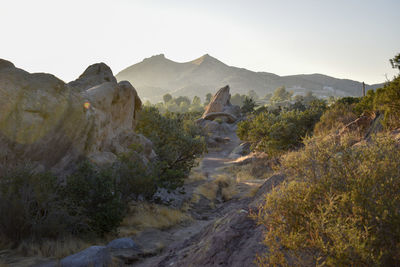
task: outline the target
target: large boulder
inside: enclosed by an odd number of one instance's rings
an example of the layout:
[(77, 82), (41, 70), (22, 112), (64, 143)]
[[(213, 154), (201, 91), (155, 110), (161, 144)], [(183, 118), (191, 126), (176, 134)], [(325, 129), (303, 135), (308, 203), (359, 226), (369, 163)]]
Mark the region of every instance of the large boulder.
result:
[(141, 106), (141, 102), (136, 91), (129, 82), (123, 82), (117, 83), (109, 67), (102, 63), (90, 66), (80, 77), (77, 81), (67, 84), (50, 74), (38, 73), (32, 74), (17, 68), (12, 63), (0, 59), (0, 163), (12, 164), (21, 161), (29, 161), (42, 169), (48, 169), (58, 173), (63, 173), (72, 164), (82, 157), (86, 157), (99, 164), (111, 163), (117, 159), (116, 155), (128, 151), (130, 146), (134, 143), (139, 143), (144, 147), (143, 157), (149, 160), (155, 157), (151, 142), (144, 137), (134, 133), (137, 113)]
[(113, 74), (111, 69), (104, 63), (97, 63), (92, 65), (91, 65), (80, 75), (78, 79), (70, 82), (69, 85), (78, 90), (83, 91), (88, 89), (92, 87), (103, 83), (108, 82), (116, 83), (117, 81)]
[(111, 255), (106, 246), (92, 246), (78, 253), (68, 256), (64, 258), (60, 261), (60, 267), (85, 267), (89, 266), (96, 267), (106, 267), (111, 265), (112, 259)]
[(230, 123), (235, 122), (240, 114), (240, 108), (237, 106), (231, 104), (230, 101), (231, 95), (229, 86), (227, 85), (219, 90), (212, 98), (210, 102), (206, 107), (202, 117), (203, 119), (214, 120), (217, 118), (221, 118), (226, 119)]

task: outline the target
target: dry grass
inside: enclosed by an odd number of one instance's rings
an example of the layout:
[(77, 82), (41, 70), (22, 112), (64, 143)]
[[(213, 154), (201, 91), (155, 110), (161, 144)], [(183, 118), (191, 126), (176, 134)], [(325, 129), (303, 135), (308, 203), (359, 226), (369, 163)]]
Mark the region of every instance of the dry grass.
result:
[(71, 237), (67, 238), (58, 240), (45, 240), (39, 243), (30, 241), (24, 241), (20, 244), (16, 250), (19, 253), (23, 256), (28, 256), (51, 257), (57, 258), (59, 259), (78, 252), (92, 245), (80, 239)]
[(237, 179), (235, 180), (239, 183), (251, 180), (266, 179), (272, 175), (273, 175), (276, 168), (278, 166), (277, 163), (272, 160), (265, 157), (260, 158), (256, 158), (251, 162), (247, 164), (238, 166), (238, 165), (229, 166), (224, 170), (229, 173)]
[(243, 196), (243, 198), (250, 197), (254, 197), (258, 191), (261, 186), (260, 184), (259, 186), (255, 186), (251, 187), (250, 188)]
[[(203, 184), (196, 188), (195, 193), (194, 195), (201, 195), (211, 201), (213, 201), (216, 199), (217, 195), (218, 188), (218, 184), (214, 182), (216, 180), (209, 182)], [(196, 202), (198, 202), (199, 198), (199, 196), (198, 197)]]
[(218, 175), (217, 178), (209, 182), (203, 184), (196, 188), (195, 193), (192, 198), (192, 203), (196, 203), (200, 200), (200, 195), (206, 198), (210, 201), (214, 201), (217, 197), (218, 193), (220, 192), (223, 200), (226, 201), (231, 199), (235, 196), (237, 192), (236, 187), (236, 180), (233, 178), (231, 178), (227, 175)]
[(237, 194), (237, 190), (236, 185), (237, 184), (236, 179), (232, 178), (227, 175), (219, 175), (215, 181), (215, 183), (217, 183), (219, 188), (221, 188), (221, 194), (224, 201), (227, 201), (231, 199)]
[(146, 228), (166, 229), (183, 222), (191, 220), (191, 216), (179, 210), (159, 205), (142, 202), (131, 206), (129, 212), (121, 224), (121, 227), (119, 228), (120, 236), (127, 236), (136, 234)]
[(195, 182), (200, 181), (206, 180), (207, 179), (205, 175), (199, 171), (192, 171), (186, 181), (187, 181), (187, 183)]

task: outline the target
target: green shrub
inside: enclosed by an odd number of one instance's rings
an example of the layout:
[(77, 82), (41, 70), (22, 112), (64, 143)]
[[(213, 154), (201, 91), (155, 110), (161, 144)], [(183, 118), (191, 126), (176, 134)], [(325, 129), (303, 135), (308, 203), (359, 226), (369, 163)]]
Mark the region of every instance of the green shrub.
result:
[(288, 154), (282, 161), (282, 169), (286, 174), (288, 181), (265, 196), (265, 201), (258, 213), (253, 215), (256, 220), (267, 229), (263, 240), (269, 251), (258, 257), (258, 265), (297, 265), (360, 266), (398, 266), (400, 261), (400, 151), (397, 144), (388, 136), (378, 136), (366, 145), (349, 146), (347, 142), (340, 142), (334, 138), (315, 138), (307, 140), (304, 149)]
[(113, 176), (116, 177), (116, 186), (117, 190), (121, 195), (124, 202), (128, 202), (131, 200), (138, 200), (139, 197), (142, 197), (146, 199), (150, 199), (156, 191), (156, 170), (154, 164), (150, 163), (146, 165), (136, 153), (133, 151), (130, 153), (119, 156), (119, 160), (113, 165)]
[(47, 238), (54, 238), (65, 233), (67, 227), (72, 222), (71, 217), (67, 214), (63, 208), (63, 202), (58, 194), (58, 190), (57, 180), (55, 176), (49, 173), (35, 173), (29, 165), (20, 165), (12, 168), (10, 166), (3, 168), (0, 178), (0, 235), (16, 243), (26, 238), (32, 238), (36, 239)]
[(117, 189), (116, 181), (113, 177), (111, 170), (97, 170), (87, 161), (83, 161), (76, 171), (67, 177), (65, 186), (63, 189), (63, 196), (68, 206), (68, 212), (74, 216), (82, 218), (79, 231), (85, 231), (94, 232), (100, 235), (115, 230), (119, 225), (123, 218), (125, 206)]
[(358, 113), (354, 110), (356, 105), (352, 104), (346, 104), (342, 102), (337, 102), (331, 106), (325, 111), (321, 117), (319, 122), (315, 126), (314, 133), (317, 135), (325, 135), (338, 130), (342, 127), (358, 118)]
[(325, 109), (325, 103), (322, 101), (315, 101), (309, 108), (304, 111), (301, 111), (294, 109), (290, 111), (281, 111), (277, 113), (268, 112), (264, 112), (238, 124), (237, 133), (240, 139), (251, 142), (253, 147), (257, 150), (266, 152), (272, 154), (280, 153), (284, 151), (298, 147), (305, 136), (312, 134), (314, 126), (317, 122)]
[(157, 173), (157, 182), (158, 186), (174, 189), (175, 188), (182, 185), (184, 180), (188, 175), (192, 167), (196, 164), (195, 159), (204, 152), (206, 148), (205, 144), (204, 137), (200, 135), (200, 131), (192, 120), (185, 120), (185, 115), (172, 113), (167, 112), (165, 115), (161, 115), (159, 111), (153, 107), (146, 107), (141, 111), (137, 127), (137, 131), (143, 134), (153, 142), (154, 149), (159, 159), (155, 165)]
[(246, 114), (248, 113), (252, 113), (257, 105), (256, 104), (255, 100), (253, 98), (245, 96), (243, 103), (241, 107), (241, 109), (242, 113)]
[(400, 127), (400, 122), (399, 118), (400, 114), (400, 75), (392, 81), (388, 83), (382, 88), (378, 89), (375, 94), (374, 101), (374, 106), (375, 110), (383, 111), (385, 117), (384, 120), (384, 124), (388, 129), (392, 129)]

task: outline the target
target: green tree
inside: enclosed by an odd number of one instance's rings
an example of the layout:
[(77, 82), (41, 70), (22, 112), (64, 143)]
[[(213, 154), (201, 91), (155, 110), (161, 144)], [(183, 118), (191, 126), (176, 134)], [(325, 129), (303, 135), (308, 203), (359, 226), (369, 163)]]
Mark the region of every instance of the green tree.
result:
[(188, 107), (191, 103), (190, 99), (186, 96), (180, 96), (175, 99), (175, 103), (179, 106), (181, 106), (181, 103), (184, 102), (185, 102), (185, 103)]
[(200, 106), (201, 105), (201, 101), (200, 97), (196, 96), (194, 96), (192, 102), (193, 105)]
[(281, 102), (285, 101), (290, 100), (293, 93), (291, 92), (286, 91), (286, 88), (284, 86), (277, 88), (274, 92), (272, 98), (271, 96), (271, 101), (276, 103), (277, 102)]
[(258, 94), (253, 90), (251, 90), (248, 92), (248, 96), (254, 100), (258, 100), (259, 98)]
[(247, 97), (245, 97), (243, 104), (241, 108), (241, 111), (244, 113), (251, 113), (253, 112), (255, 107), (256, 107), (256, 104), (253, 98)]
[(210, 102), (213, 95), (211, 93), (207, 93), (205, 99), (204, 105), (208, 105)]
[(244, 100), (246, 97), (245, 95), (241, 95), (238, 93), (234, 94), (231, 98), (231, 100), (230, 100), (233, 105), (236, 105), (242, 107), (243, 105)]
[(390, 62), (393, 68), (396, 68), (400, 70), (400, 53), (398, 54), (392, 59), (390, 59)]
[(182, 185), (184, 180), (188, 175), (192, 167), (196, 164), (195, 159), (204, 152), (206, 148), (205, 144), (204, 137), (200, 136), (196, 126), (193, 121), (184, 120), (184, 114), (182, 115), (168, 112), (164, 115), (160, 114), (158, 110), (153, 107), (144, 107), (140, 114), (136, 130), (151, 140), (153, 143), (155, 151), (158, 157), (157, 168), (158, 172), (157, 177), (157, 185), (172, 189)]
[(171, 94), (168, 93), (163, 96), (163, 100), (165, 104), (171, 101), (172, 99), (172, 98)]

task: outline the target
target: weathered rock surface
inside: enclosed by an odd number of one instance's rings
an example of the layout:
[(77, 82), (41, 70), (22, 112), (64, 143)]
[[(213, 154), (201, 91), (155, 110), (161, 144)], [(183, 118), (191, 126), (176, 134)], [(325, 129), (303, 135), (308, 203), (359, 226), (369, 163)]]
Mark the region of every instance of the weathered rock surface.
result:
[(266, 248), (262, 243), (263, 230), (262, 226), (257, 225), (255, 221), (249, 217), (250, 209), (255, 212), (264, 199), (263, 195), (284, 181), (285, 177), (282, 175), (273, 175), (263, 185), (252, 200), (246, 199), (227, 207), (225, 215), (213, 222), (191, 238), (170, 249), (165, 255), (157, 260), (157, 262), (152, 262), (153, 266), (165, 267), (168, 266), (228, 266), (230, 267), (255, 266), (254, 260), (257, 254), (265, 252)]
[(117, 83), (116, 79), (113, 75), (112, 70), (104, 63), (98, 63), (89, 66), (79, 77), (79, 78), (67, 84), (80, 91), (84, 91), (94, 86), (107, 82)]
[(60, 261), (60, 267), (85, 267), (89, 266), (98, 267), (105, 267), (110, 266), (112, 259), (110, 253), (105, 246), (92, 246), (78, 253), (68, 256), (64, 258)]
[(202, 117), (203, 119), (212, 120), (221, 117), (225, 119), (230, 123), (235, 122), (240, 114), (240, 108), (231, 104), (230, 101), (231, 96), (230, 93), (230, 89), (228, 85), (219, 90), (213, 97), (210, 102), (205, 109), (205, 111)]
[(132, 143), (140, 143), (144, 148), (143, 159), (148, 160), (155, 157), (151, 142), (142, 136), (134, 133), (137, 113), (141, 106), (141, 102), (136, 91), (129, 82), (123, 82), (117, 83), (109, 67), (103, 63), (91, 65), (76, 81), (66, 84), (51, 74), (37, 73), (32, 74), (17, 68), (12, 63), (0, 59), (0, 159), (10, 164), (20, 161), (29, 161), (42, 169), (48, 169), (58, 173), (64, 172), (70, 165), (81, 157), (87, 157), (97, 164), (111, 163), (115, 160), (118, 153), (126, 152)]
[(139, 248), (134, 241), (130, 238), (121, 238), (113, 240), (107, 244), (107, 248), (112, 249), (134, 249)]

